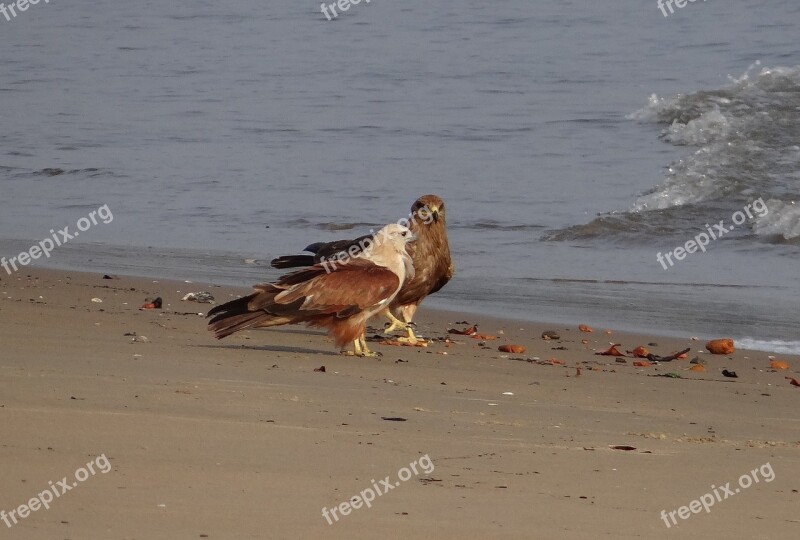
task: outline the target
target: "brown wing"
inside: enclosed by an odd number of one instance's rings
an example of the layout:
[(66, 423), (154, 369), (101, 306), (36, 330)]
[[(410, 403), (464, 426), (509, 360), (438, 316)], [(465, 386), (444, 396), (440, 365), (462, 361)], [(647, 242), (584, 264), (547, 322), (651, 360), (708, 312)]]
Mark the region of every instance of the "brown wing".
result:
[(275, 284), (259, 285), (255, 287), (266, 294), (256, 294), (250, 301), (247, 308), (251, 311), (263, 310), (271, 313), (285, 315), (292, 314), (302, 319), (319, 315), (335, 315), (339, 317), (348, 317), (379, 304), (392, 296), (399, 286), (399, 277), (390, 270), (363, 259), (353, 259), (346, 264), (338, 265), (329, 274), (323, 266), (318, 265), (282, 276)]
[(368, 310), (373, 310), (392, 296), (399, 286), (399, 277), (390, 270), (361, 259), (355, 259), (346, 264), (337, 265), (335, 271), (328, 273), (320, 264), (284, 276), (275, 283), (255, 285), (256, 293), (215, 307), (208, 312), (210, 329), (220, 339), (239, 331), (253, 328), (302, 323), (326, 327), (335, 339), (337, 346), (343, 346), (363, 333), (365, 317), (353, 317), (365, 311), (367, 316), (372, 315)]

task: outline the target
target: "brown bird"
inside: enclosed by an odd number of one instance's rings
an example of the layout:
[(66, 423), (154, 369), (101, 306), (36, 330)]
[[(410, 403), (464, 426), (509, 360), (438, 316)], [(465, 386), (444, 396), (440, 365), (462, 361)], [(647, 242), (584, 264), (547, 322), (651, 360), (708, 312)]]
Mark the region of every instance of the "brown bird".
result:
[(331, 269), (319, 264), (284, 275), (275, 282), (255, 285), (255, 293), (213, 308), (206, 314), (211, 318), (208, 327), (220, 339), (244, 329), (304, 323), (310, 326), (327, 328), (339, 348), (354, 342), (354, 354), (360, 356), (376, 356), (367, 347), (365, 339), (366, 321), (389, 306), (408, 277), (414, 274), (413, 262), (407, 251), (407, 244), (415, 239), (408, 227), (392, 223), (379, 231), (370, 245), (355, 257), (339, 262)]
[[(451, 259), (446, 228), (446, 216), (444, 202), (439, 196), (430, 194), (418, 198), (412, 206), (408, 222), (410, 230), (417, 236), (417, 241), (408, 246), (408, 251), (412, 258), (415, 270), (414, 276), (408, 276), (400, 291), (383, 313), (392, 323), (385, 331), (391, 332), (397, 329), (406, 329), (409, 338), (400, 338), (400, 341), (418, 342), (411, 325), (416, 309), (425, 297), (438, 291), (451, 279), (454, 273), (454, 266)], [(352, 250), (356, 251), (373, 235), (365, 235), (353, 240), (343, 240), (311, 244), (304, 249), (314, 255), (296, 255), (279, 257), (271, 261), (271, 265), (276, 268), (289, 268), (320, 263), (334, 266), (339, 259), (348, 257)]]

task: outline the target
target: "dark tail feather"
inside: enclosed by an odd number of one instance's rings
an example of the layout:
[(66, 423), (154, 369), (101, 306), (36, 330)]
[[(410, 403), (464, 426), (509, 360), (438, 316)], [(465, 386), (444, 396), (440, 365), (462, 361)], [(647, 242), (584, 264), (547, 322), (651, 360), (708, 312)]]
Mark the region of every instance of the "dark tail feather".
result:
[(264, 311), (248, 311), (248, 304), (256, 294), (231, 301), (213, 308), (208, 312), (207, 317), (214, 316), (208, 323), (208, 329), (214, 332), (217, 339), (221, 339), (238, 331), (253, 327), (261, 323), (269, 321), (273, 316)]
[(276, 258), (271, 261), (271, 267), (279, 269), (311, 266), (315, 264), (314, 255), (291, 255), (289, 256), (283, 256)]

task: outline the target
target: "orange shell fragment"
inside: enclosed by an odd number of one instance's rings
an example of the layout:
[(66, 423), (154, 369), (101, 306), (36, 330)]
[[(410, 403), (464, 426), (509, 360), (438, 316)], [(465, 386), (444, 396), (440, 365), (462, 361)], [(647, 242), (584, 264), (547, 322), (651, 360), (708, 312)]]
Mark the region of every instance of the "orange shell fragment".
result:
[(646, 358), (650, 354), (647, 348), (643, 347), (644, 346), (640, 346), (631, 351), (634, 357), (639, 358)]
[(590, 327), (584, 324), (582, 324), (578, 327), (581, 332), (584, 332), (591, 333), (595, 331)]
[(515, 345), (502, 345), (498, 347), (498, 350), (502, 352), (517, 354), (521, 354), (525, 352), (525, 347), (521, 345)]
[(616, 348), (622, 344), (614, 344), (607, 350), (602, 352), (598, 352), (594, 353), (597, 355), (610, 356), (626, 356), (621, 352)]
[(706, 349), (710, 351), (713, 354), (725, 355), (734, 353), (734, 341), (731, 339), (715, 339), (717, 340), (712, 340), (706, 343)]
[(788, 363), (784, 361), (779, 361), (775, 360), (777, 361), (772, 361), (770, 365), (772, 369), (788, 370), (790, 367)]
[(690, 369), (690, 371), (699, 372), (704, 372), (708, 371), (706, 369), (703, 365), (699, 364), (694, 364)]

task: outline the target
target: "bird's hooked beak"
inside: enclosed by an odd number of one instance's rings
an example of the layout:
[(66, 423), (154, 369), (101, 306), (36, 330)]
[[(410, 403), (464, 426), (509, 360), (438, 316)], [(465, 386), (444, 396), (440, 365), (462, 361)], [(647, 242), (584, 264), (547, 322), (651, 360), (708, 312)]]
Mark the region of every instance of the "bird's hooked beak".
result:
[[(424, 216), (420, 213), (419, 217), (423, 218), (425, 224), (429, 225), (431, 222), (436, 223), (439, 221), (440, 213), (439, 215), (440, 209), (436, 206), (427, 206), (427, 204), (424, 208), (427, 214)], [(428, 221), (428, 215), (432, 216), (430, 217), (431, 221)]]

